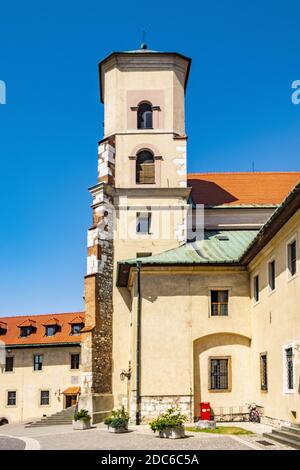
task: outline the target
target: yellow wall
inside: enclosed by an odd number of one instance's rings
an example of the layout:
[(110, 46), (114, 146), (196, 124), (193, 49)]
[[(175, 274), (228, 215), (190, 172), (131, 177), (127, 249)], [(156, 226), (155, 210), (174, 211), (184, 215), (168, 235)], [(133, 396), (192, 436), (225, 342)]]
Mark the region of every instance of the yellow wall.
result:
[[(63, 391), (70, 386), (80, 386), (80, 370), (76, 370), (70, 368), (70, 353), (80, 353), (80, 347), (73, 346), (63, 347), (58, 347), (12, 349), (9, 355), (14, 356), (14, 368), (13, 372), (6, 372), (2, 369), (0, 373), (0, 416), (6, 417), (11, 422), (17, 422), (27, 420), (34, 418), (40, 418), (44, 415), (50, 415), (63, 409), (65, 405)], [(43, 366), (42, 371), (33, 371), (33, 358), (35, 354), (43, 354)], [(50, 406), (40, 406), (40, 390), (50, 390)], [(16, 406), (7, 406), (7, 390), (13, 391), (17, 391), (17, 402)]]

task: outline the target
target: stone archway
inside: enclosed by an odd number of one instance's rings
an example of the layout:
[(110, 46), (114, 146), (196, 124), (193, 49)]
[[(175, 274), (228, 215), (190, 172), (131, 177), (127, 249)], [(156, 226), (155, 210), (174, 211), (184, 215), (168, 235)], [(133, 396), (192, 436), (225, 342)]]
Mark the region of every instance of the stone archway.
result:
[[(211, 394), (208, 391), (208, 368), (205, 363), (209, 356), (234, 356), (233, 366), (238, 368), (241, 374), (241, 380), (246, 380), (242, 375), (246, 373), (242, 366), (242, 362), (245, 361), (245, 369), (250, 363), (250, 352), (251, 338), (234, 333), (217, 333), (204, 336), (196, 339), (193, 344), (194, 389), (194, 410), (195, 416), (199, 416), (200, 410), (200, 401), (212, 401), (221, 405), (230, 403), (238, 405), (243, 401), (243, 405), (248, 397), (243, 395), (243, 391), (238, 389), (235, 383), (233, 390), (227, 393)], [(238, 374), (234, 369), (234, 377)], [(242, 360), (237, 360), (240, 354)]]

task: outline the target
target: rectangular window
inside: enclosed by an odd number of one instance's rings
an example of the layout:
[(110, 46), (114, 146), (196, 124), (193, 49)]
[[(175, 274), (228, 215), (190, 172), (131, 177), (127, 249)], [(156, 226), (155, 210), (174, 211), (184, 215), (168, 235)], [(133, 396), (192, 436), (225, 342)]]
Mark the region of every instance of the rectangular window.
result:
[(275, 281), (276, 273), (275, 262), (274, 260), (270, 262), (269, 261), (268, 268), (269, 286), (270, 291), (276, 290), (275, 289)]
[(228, 316), (228, 290), (212, 290), (211, 293), (211, 316)]
[(267, 370), (267, 355), (266, 353), (262, 353), (260, 356), (260, 370), (261, 386), (261, 390), (266, 391), (268, 390)]
[(14, 364), (14, 357), (12, 356), (7, 356), (5, 362), (5, 372), (13, 372)]
[(253, 279), (253, 287), (255, 303), (259, 301), (260, 290), (259, 292), (259, 277), (257, 274)]
[(80, 359), (80, 355), (78, 354), (71, 354), (71, 369), (79, 369)]
[(137, 213), (137, 224), (136, 229), (137, 233), (145, 234), (149, 234), (150, 232), (151, 219), (151, 215), (150, 211), (149, 213), (143, 212), (145, 213)]
[(82, 327), (82, 324), (72, 324), (71, 327), (71, 334), (74, 335), (79, 335)]
[(7, 394), (7, 406), (16, 406), (16, 391), (8, 391)]
[(289, 391), (293, 391), (294, 389), (294, 359), (293, 348), (289, 347), (285, 349), (285, 378), (286, 390)]
[(295, 240), (289, 244), (288, 245), (288, 265), (289, 275), (292, 276), (296, 274), (297, 268), (296, 262), (297, 260), (297, 249), (296, 240)]
[(54, 325), (50, 326), (46, 326), (46, 336), (54, 336), (56, 332), (56, 326)]
[(20, 336), (22, 337), (26, 337), (30, 335), (32, 331), (32, 328), (30, 327), (21, 327), (20, 330)]
[(49, 390), (42, 390), (40, 393), (40, 405), (42, 406), (49, 405), (50, 401), (49, 399), (50, 395)]
[(43, 356), (38, 354), (39, 355), (34, 355), (34, 363), (33, 367), (34, 371), (40, 371), (42, 370), (43, 360)]
[(229, 358), (210, 358), (210, 390), (229, 390)]

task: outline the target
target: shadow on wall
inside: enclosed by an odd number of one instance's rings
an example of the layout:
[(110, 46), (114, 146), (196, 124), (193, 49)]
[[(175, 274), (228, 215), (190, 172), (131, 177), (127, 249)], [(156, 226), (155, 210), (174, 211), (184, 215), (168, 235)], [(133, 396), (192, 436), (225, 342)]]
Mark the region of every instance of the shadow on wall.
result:
[(193, 345), (194, 367), (194, 410), (195, 416), (200, 416), (201, 388), (201, 382), (200, 359), (202, 353), (208, 350), (216, 347), (225, 346), (237, 345), (246, 347), (250, 347), (251, 343), (251, 339), (245, 336), (240, 335), (232, 333), (221, 333), (217, 334), (213, 334), (204, 336), (199, 338), (195, 340)]

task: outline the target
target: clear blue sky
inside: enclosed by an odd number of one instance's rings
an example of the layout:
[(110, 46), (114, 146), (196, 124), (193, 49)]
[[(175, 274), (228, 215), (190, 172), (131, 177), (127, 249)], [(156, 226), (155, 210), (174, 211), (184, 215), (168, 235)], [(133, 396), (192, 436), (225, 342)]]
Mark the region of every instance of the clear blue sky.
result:
[(2, 2), (0, 16), (0, 79), (7, 83), (7, 105), (0, 105), (0, 139), (1, 173), (0, 198), (1, 220), (0, 243), (0, 314), (40, 313), (70, 311), (82, 308), (83, 282), (86, 263), (86, 231), (91, 222), (90, 198), (87, 188), (97, 182), (97, 142), (102, 136), (103, 109), (99, 101), (97, 62), (113, 50), (129, 50), (138, 47), (141, 41), (141, 29), (146, 28), (149, 48), (182, 52), (193, 59), (186, 101), (189, 171), (249, 171), (254, 159), (256, 170), (300, 170), (300, 106), (291, 105), (291, 82), (300, 78), (299, 1), (188, 1), (113, 1), (18, 1)]

